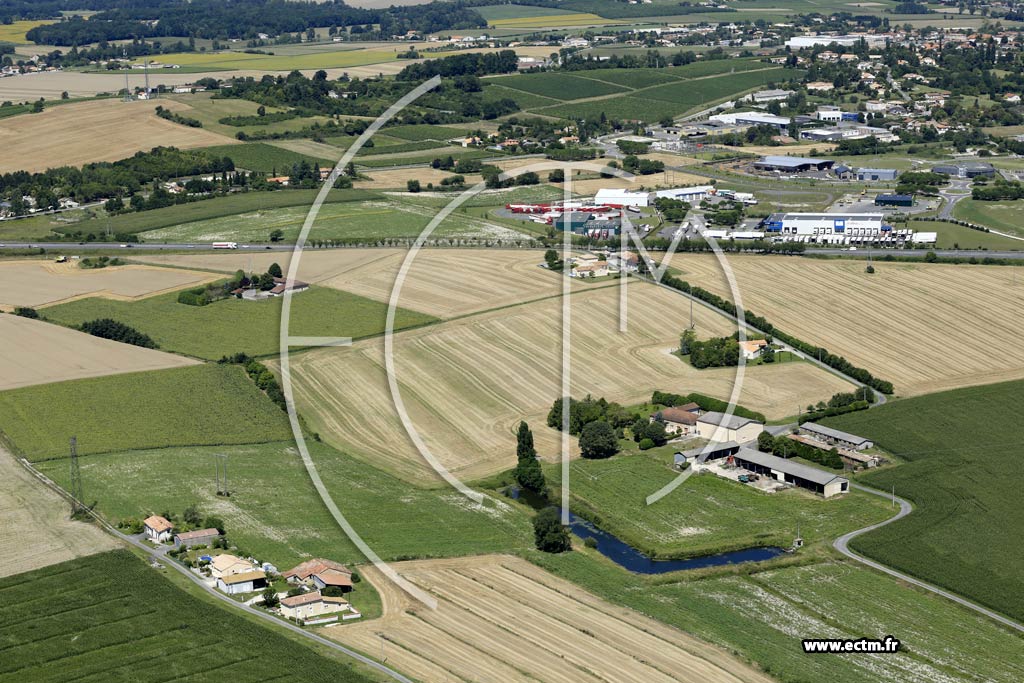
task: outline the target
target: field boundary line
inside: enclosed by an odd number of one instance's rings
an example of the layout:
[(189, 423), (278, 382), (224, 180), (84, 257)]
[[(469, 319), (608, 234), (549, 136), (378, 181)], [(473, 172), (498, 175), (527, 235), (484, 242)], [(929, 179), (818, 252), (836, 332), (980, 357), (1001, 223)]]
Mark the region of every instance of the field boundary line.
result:
[(845, 534), (834, 540), (833, 547), (843, 555), (865, 565), (945, 598), (1020, 632), (1024, 632), (1024, 625), (1012, 619), (971, 601), (951, 591), (948, 591), (899, 571), (879, 562), (858, 554), (849, 549), (849, 542), (856, 537), (889, 524), (907, 516), (912, 512), (913, 508), (910, 502), (893, 494), (859, 484), (853, 483), (853, 488), (881, 497), (890, 497), (899, 503), (900, 509), (896, 515), (884, 521)]
[[(222, 594), (204, 584), (201, 579), (176, 561), (168, 560), (158, 549), (149, 547), (141, 541), (122, 533), (115, 528), (96, 511), (87, 507), (83, 507), (89, 516), (105, 531), (121, 541), (141, 550), (157, 562), (172, 567), (201, 588), (205, 594), (210, 595), (218, 600), (273, 624), (313, 640), (319, 644), (346, 655), (375, 670), (401, 683), (415, 683), (410, 679), (385, 665), (339, 643), (304, 629), (294, 624), (280, 620), (269, 613), (252, 606), (237, 602), (226, 594)], [(29, 461), (13, 455), (14, 459), (40, 482), (70, 502), (74, 502), (74, 498), (58, 484), (33, 467)]]

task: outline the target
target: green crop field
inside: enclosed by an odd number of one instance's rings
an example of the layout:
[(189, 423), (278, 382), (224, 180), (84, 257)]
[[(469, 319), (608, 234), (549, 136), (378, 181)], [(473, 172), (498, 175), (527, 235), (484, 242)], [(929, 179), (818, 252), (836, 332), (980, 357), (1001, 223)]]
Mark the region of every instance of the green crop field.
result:
[(1024, 567), (1020, 560), (1020, 545), (1012, 540), (1012, 530), (1022, 528), (1024, 517), (1018, 478), (1021, 456), (1019, 410), (1024, 398), (1024, 380), (953, 390), (890, 403), (879, 408), (824, 420), (828, 425), (873, 439), (878, 445), (905, 460), (907, 464), (862, 476), (863, 482), (887, 491), (895, 485), (896, 493), (914, 502), (916, 510), (904, 519), (853, 540), (853, 549), (1019, 619), (1024, 618)]
[(429, 163), (435, 158), (451, 156), (455, 159), (479, 159), (492, 158), (501, 154), (494, 151), (473, 147), (444, 147), (431, 150), (385, 156), (380, 155), (374, 156), (358, 157), (357, 166), (369, 169), (365, 174), (373, 178), (373, 168), (384, 169), (390, 167)]
[[(754, 660), (771, 677), (788, 683), (830, 681), (837, 683), (908, 683), (970, 681), (993, 683), (1014, 683), (1024, 677), (1024, 655), (1019, 636), (940, 597), (912, 589), (884, 575), (844, 563), (829, 562), (751, 573), (750, 567), (725, 569), (725, 575), (697, 580), (666, 581), (629, 574), (588, 551), (555, 555), (531, 552), (528, 558), (545, 568), (613, 602), (625, 605)], [(891, 634), (904, 643), (900, 654), (821, 655), (811, 656), (802, 652), (801, 637), (882, 638)]]
[(603, 69), (585, 70), (573, 73), (579, 77), (611, 83), (635, 89), (670, 83), (674, 83), (678, 80), (675, 76), (669, 75), (670, 69)]
[[(150, 335), (163, 349), (211, 360), (241, 351), (256, 357), (278, 353), (282, 299), (277, 297), (259, 301), (230, 298), (217, 301), (205, 306), (194, 306), (177, 303), (177, 292), (130, 302), (91, 297), (43, 309), (43, 315), (48, 319), (71, 327), (96, 318), (112, 318)], [(332, 288), (313, 286), (310, 290), (293, 295), (289, 331), (294, 335), (362, 338), (381, 334), (385, 327), (387, 304)], [(396, 311), (395, 330), (435, 321), (432, 316), (400, 308)]]
[[(141, 212), (135, 212), (74, 222), (58, 222), (47, 216), (32, 217), (29, 221), (51, 219), (44, 227), (58, 232), (71, 233), (78, 231), (97, 234), (112, 233), (140, 233), (182, 224), (234, 216), (248, 212), (261, 212), (286, 207), (300, 207), (306, 211), (314, 200), (317, 190), (288, 189), (276, 191), (235, 193), (231, 195)], [(332, 190), (328, 195), (325, 205), (376, 198), (380, 196), (367, 190), (349, 189), (345, 190)], [(269, 229), (262, 231), (254, 241), (268, 241)], [(34, 230), (42, 230), (44, 225), (38, 223)], [(14, 224), (24, 221), (10, 221)]]
[(70, 437), (77, 436), (79, 454), (83, 455), (121, 450), (179, 445), (211, 445), (257, 443), (289, 438), (290, 432), (285, 414), (263, 394), (238, 366), (205, 364), (188, 367), (77, 380), (41, 385), (0, 392), (0, 429), (22, 455), (32, 460), (67, 456)]
[(170, 570), (155, 570), (127, 551), (119, 550), (63, 563), (0, 580), (5, 609), (0, 612), (0, 682), (77, 680), (82, 681), (129, 681), (155, 683), (171, 680), (222, 681), (227, 677), (238, 681), (323, 682), (360, 682), (378, 680), (353, 668), (351, 660), (321, 654), (297, 641), (181, 590), (161, 574)]
[(238, 168), (247, 170), (271, 173), (276, 172), (280, 175), (287, 175), (292, 165), (304, 161), (325, 166), (333, 166), (337, 162), (337, 158), (315, 157), (308, 156), (262, 142), (249, 142), (245, 143), (208, 147), (203, 150), (213, 155), (230, 157)]
[[(214, 513), (224, 519), (228, 536), (242, 549), (283, 569), (314, 555), (352, 563), (365, 561), (360, 552), (346, 538), (320, 500), (291, 441), (248, 446), (208, 448), (177, 448), (104, 454), (81, 459), (82, 487), (90, 501), (96, 500), (99, 511), (110, 519), (138, 518), (167, 509), (178, 513), (194, 503), (203, 514)], [(367, 542), (385, 560), (428, 557), (444, 557), (514, 550), (532, 545), (529, 518), (520, 510), (492, 500), (483, 510), (452, 489), (418, 489), (323, 444), (308, 440), (309, 450), (323, 480), (346, 517)], [(231, 497), (227, 500), (216, 496), (211, 467), (214, 455), (228, 455)], [(67, 460), (40, 463), (41, 470), (60, 484), (68, 483)]]
[(544, 73), (521, 74), (491, 79), (489, 81), (508, 88), (555, 99), (565, 101), (621, 93), (627, 91), (625, 87), (578, 77), (567, 73), (543, 72)]
[(399, 144), (381, 144), (377, 142), (372, 146), (364, 146), (357, 152), (357, 156), (371, 156), (383, 154), (396, 154), (408, 152), (417, 152), (429, 150), (433, 150), (440, 154), (448, 150), (463, 149), (461, 148), (454, 148), (447, 145), (431, 140), (423, 140), (421, 141), (412, 141)]
[[(314, 239), (363, 240), (404, 237), (409, 238), (419, 235), (436, 213), (416, 200), (333, 203), (322, 206), (309, 237)], [(248, 243), (267, 241), (271, 230), (281, 229), (287, 241), (296, 240), (308, 212), (308, 204), (263, 211), (245, 211), (213, 219), (182, 223), (141, 234), (144, 239), (151, 242), (206, 241), (228, 240)], [(437, 226), (434, 235), (440, 237), (484, 237), (510, 239), (522, 238), (521, 232), (500, 226), (490, 219), (471, 216), (461, 212), (452, 215)]]
[[(189, 117), (197, 119), (203, 124), (203, 128), (232, 137), (241, 132), (248, 133), (277, 133), (301, 129), (316, 123), (323, 123), (332, 119), (326, 116), (299, 117), (283, 121), (274, 122), (266, 125), (236, 126), (219, 123), (222, 118), (236, 116), (256, 116), (260, 104), (247, 100), (229, 97), (214, 97), (212, 92), (203, 93), (168, 95), (168, 99), (179, 101), (190, 106), (191, 110), (185, 112)], [(268, 113), (288, 111), (283, 107), (265, 107)]]
[(559, 104), (560, 100), (506, 87), (498, 83), (484, 80), (483, 100), (488, 101), (495, 101), (503, 99), (511, 99), (516, 103), (520, 110), (526, 110)]
[(917, 231), (933, 231), (938, 233), (937, 247), (944, 249), (960, 248), (967, 249), (1024, 250), (1024, 239), (1015, 239), (1001, 235), (978, 231), (958, 224), (935, 221), (914, 221), (907, 226)]
[(599, 118), (603, 112), (608, 119), (657, 121), (663, 118), (679, 116), (690, 108), (663, 101), (646, 98), (642, 93), (635, 96), (628, 96), (583, 102), (565, 104), (533, 110), (533, 113), (562, 118)]
[[(570, 475), (573, 510), (652, 557), (696, 556), (762, 545), (790, 546), (799, 529), (807, 543), (829, 543), (841, 534), (891, 517), (892, 513), (886, 502), (867, 494), (853, 493), (831, 500), (824, 500), (806, 492), (794, 490), (773, 494), (760, 493), (749, 487), (708, 474), (693, 476), (682, 486), (654, 505), (646, 505), (645, 498), (673, 480), (679, 474), (657, 458), (643, 454), (600, 460), (577, 460), (572, 463)], [(555, 482), (561, 481), (557, 468), (552, 468), (547, 477)]]
[(959, 219), (971, 222), (1014, 235), (1024, 237), (1024, 201), (977, 201), (970, 199), (964, 199), (958, 203), (954, 209), (954, 216)]
[(463, 137), (472, 129), (446, 126), (423, 125), (405, 125), (389, 127), (382, 129), (382, 133), (392, 137), (399, 138), (410, 141), (436, 140), (441, 142), (458, 137)]

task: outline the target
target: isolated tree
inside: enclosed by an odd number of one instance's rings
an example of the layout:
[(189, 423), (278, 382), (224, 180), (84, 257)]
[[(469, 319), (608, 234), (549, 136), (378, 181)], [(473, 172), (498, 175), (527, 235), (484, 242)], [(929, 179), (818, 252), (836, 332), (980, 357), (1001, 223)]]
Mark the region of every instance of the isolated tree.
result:
[(758, 450), (769, 453), (773, 452), (775, 443), (775, 437), (767, 431), (762, 431), (757, 438), (757, 444)]
[(537, 455), (534, 444), (532, 432), (525, 421), (521, 421), (518, 427), (517, 434), (517, 457), (519, 460), (528, 459), (535, 459)]
[(549, 249), (545, 251), (545, 261), (549, 270), (556, 271), (561, 271), (564, 266), (563, 260), (559, 258), (558, 252), (554, 249)]
[(280, 601), (276, 591), (273, 587), (268, 587), (262, 592), (263, 604), (264, 608), (271, 609), (277, 607)]
[(690, 355), (693, 343), (696, 339), (696, 332), (692, 329), (685, 329), (681, 335), (680, 340), (680, 355)]
[(411, 179), (407, 181), (407, 191), (411, 193), (417, 193), (421, 191), (421, 186), (419, 180), (415, 179)]
[(270, 265), (267, 271), (268, 274), (274, 277), (279, 278), (283, 277), (283, 272), (279, 264), (275, 262)]
[(270, 242), (277, 242), (282, 240), (284, 234), (281, 229), (275, 229), (270, 232), (269, 236)]
[(514, 472), (514, 478), (519, 485), (528, 490), (535, 492), (543, 492), (545, 485), (545, 478), (535, 449), (533, 436), (528, 424), (523, 421), (519, 426), (517, 433), (517, 465)]
[(652, 421), (645, 426), (644, 433), (644, 437), (650, 440), (654, 446), (661, 446), (666, 444), (668, 440), (668, 436), (663, 423), (658, 421)]
[(198, 510), (194, 504), (184, 510), (182, 517), (186, 523), (193, 526), (197, 526), (201, 523), (202, 519)]
[(533, 522), (536, 548), (544, 552), (553, 553), (559, 553), (571, 550), (571, 542), (568, 529), (561, 522), (559, 512), (555, 507), (549, 507), (541, 511), (534, 517)]
[(602, 459), (610, 457), (618, 452), (618, 441), (615, 431), (611, 425), (603, 420), (596, 420), (586, 424), (582, 429), (579, 441), (582, 457), (590, 459)]
[(638, 443), (644, 438), (648, 422), (648, 421), (641, 417), (637, 417), (631, 427), (632, 436), (634, 441)]
[(565, 177), (563, 169), (555, 169), (548, 174), (548, 181), (554, 183), (559, 183), (564, 182)]

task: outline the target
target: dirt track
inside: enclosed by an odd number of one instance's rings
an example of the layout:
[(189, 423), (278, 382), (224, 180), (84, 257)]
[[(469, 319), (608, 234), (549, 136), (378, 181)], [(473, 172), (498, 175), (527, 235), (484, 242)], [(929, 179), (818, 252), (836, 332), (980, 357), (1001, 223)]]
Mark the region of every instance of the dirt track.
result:
[(362, 571), (382, 595), (384, 616), (376, 620), (324, 629), (324, 634), (368, 653), (379, 654), (382, 646), (388, 664), (426, 682), (459, 681), (482, 683), (542, 682), (547, 683), (680, 683), (766, 683), (772, 679), (713, 646), (628, 609), (617, 607), (517, 557), (486, 556), (456, 559), (406, 562), (393, 565), (402, 575), (439, 598), (438, 609), (431, 610), (412, 600), (371, 567)]

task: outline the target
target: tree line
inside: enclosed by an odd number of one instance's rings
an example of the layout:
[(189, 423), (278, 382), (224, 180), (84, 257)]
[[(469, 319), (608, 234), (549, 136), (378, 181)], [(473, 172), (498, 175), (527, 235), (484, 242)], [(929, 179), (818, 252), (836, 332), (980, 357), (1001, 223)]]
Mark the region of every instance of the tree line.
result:
[(494, 74), (504, 74), (516, 72), (518, 67), (518, 57), (514, 50), (502, 50), (495, 53), (475, 53), (459, 54), (408, 65), (397, 74), (396, 79), (402, 81), (422, 81), (437, 76), (452, 78), (459, 76), (480, 76)]

